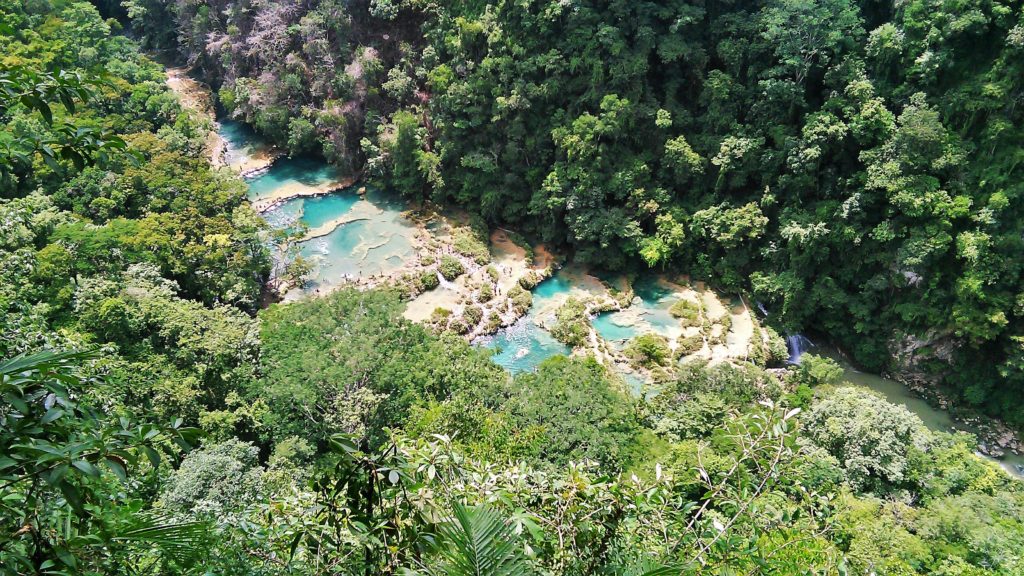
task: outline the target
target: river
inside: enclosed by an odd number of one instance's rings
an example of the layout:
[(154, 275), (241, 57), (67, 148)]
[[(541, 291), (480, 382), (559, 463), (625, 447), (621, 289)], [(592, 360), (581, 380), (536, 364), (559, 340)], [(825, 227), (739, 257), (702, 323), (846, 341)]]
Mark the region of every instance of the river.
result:
[[(314, 263), (312, 278), (299, 295), (319, 292), (359, 279), (388, 277), (416, 260), (417, 232), (427, 232), (405, 218), (406, 204), (395, 195), (371, 188), (362, 190), (344, 185), (344, 177), (319, 160), (280, 158), (246, 178), (253, 203), (274, 199), (274, 206), (263, 213), (273, 227), (290, 228), (303, 221), (309, 230), (300, 252)], [(494, 361), (513, 373), (533, 370), (544, 360), (554, 355), (571, 353), (571, 349), (554, 338), (544, 326), (550, 325), (556, 306), (569, 297), (608, 297), (606, 286), (615, 281), (602, 281), (570, 267), (539, 283), (533, 290), (533, 302), (525, 316), (494, 334), (478, 338), (473, 342), (494, 350)], [(635, 295), (626, 310), (602, 312), (591, 317), (594, 335), (602, 343), (594, 351), (614, 355), (628, 339), (645, 332), (655, 332), (671, 340), (685, 335), (678, 320), (669, 313), (672, 304), (689, 297), (720, 317), (730, 316), (729, 327), (742, 326), (749, 313), (741, 300), (723, 298), (701, 287), (698, 291), (651, 276), (634, 282)], [(891, 402), (905, 406), (934, 431), (964, 430), (945, 412), (933, 407), (896, 381), (855, 370), (837, 351), (829, 349), (813, 350), (836, 359), (844, 368), (844, 381), (880, 392)], [(227, 164), (236, 167), (266, 166), (267, 149), (252, 133), (232, 122), (221, 123)], [(715, 347), (704, 345), (707, 358), (736, 356), (731, 350), (737, 343), (726, 338)], [(1024, 468), (1024, 457), (1009, 454), (999, 462), (1008, 471), (1019, 476)], [(639, 392), (644, 379), (625, 365), (620, 365), (622, 376), (634, 391)], [(810, 341), (790, 338), (791, 361), (798, 361), (803, 348), (812, 347)], [(448, 283), (436, 291), (452, 290)]]

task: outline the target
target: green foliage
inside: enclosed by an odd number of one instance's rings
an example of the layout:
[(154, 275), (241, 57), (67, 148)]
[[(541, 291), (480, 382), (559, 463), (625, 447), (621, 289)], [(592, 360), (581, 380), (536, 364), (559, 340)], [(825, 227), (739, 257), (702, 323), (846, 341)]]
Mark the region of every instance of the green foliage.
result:
[(591, 358), (581, 359), (554, 357), (541, 364), (535, 373), (525, 373), (516, 377), (508, 408), (515, 426), (521, 429), (539, 426), (543, 440), (538, 442), (536, 459), (556, 465), (564, 465), (571, 461), (591, 460), (614, 466), (624, 466), (637, 441), (639, 426), (630, 401), (617, 389), (614, 381), (603, 367)]
[(461, 254), (470, 258), (478, 265), (485, 265), (489, 263), (491, 259), (490, 251), (487, 243), (486, 234), (482, 234), (469, 227), (459, 227), (452, 230), (452, 245), (455, 250)]
[(438, 265), (438, 270), (445, 279), (449, 281), (453, 281), (459, 276), (465, 273), (465, 268), (459, 260), (453, 256), (446, 254), (442, 256)]
[(37, 133), (0, 132), (0, 146), (4, 150), (0, 157), (0, 184), (7, 185), (12, 178), (23, 177), (32, 170), (33, 156), (38, 154), (53, 171), (62, 173), (61, 161), (69, 163), (79, 171), (98, 160), (105, 163), (115, 154), (122, 152), (127, 148), (124, 140), (108, 131), (85, 126), (79, 127), (65, 121), (54, 122), (53, 107), (62, 106), (66, 114), (74, 114), (79, 104), (95, 98), (100, 82), (84, 78), (79, 72), (57, 69), (47, 72), (28, 65), (0, 66), (0, 120), (8, 127), (18, 108), (38, 113), (45, 123), (47, 130)]
[(419, 288), (423, 291), (428, 291), (438, 287), (440, 283), (436, 272), (429, 270), (421, 273), (418, 278)]
[[(3, 526), (0, 541), (0, 569), (14, 573), (44, 572), (70, 574), (99, 571), (110, 565), (140, 566), (152, 555), (145, 544), (157, 544), (164, 554), (176, 556), (178, 552), (170, 527), (156, 528), (140, 513), (141, 497), (157, 480), (148, 472), (179, 451), (170, 447), (172, 441), (187, 450), (200, 431), (180, 426), (180, 420), (169, 426), (133, 422), (127, 417), (113, 417), (81, 399), (91, 383), (81, 374), (80, 363), (97, 358), (95, 354), (43, 352), (0, 362), (0, 446), (0, 509)], [(181, 544), (197, 534), (181, 523), (176, 543)]]
[(488, 302), (493, 299), (494, 295), (494, 289), (490, 283), (485, 282), (481, 285), (477, 295), (477, 301), (483, 303)]
[[(127, 9), (135, 31), (153, 46), (177, 50), (204, 72), (227, 108), (284, 145), (313, 129), (320, 152), (346, 170), (363, 168), (417, 202), (457, 203), (495, 224), (507, 225), (603, 268), (669, 267), (726, 288), (749, 292), (772, 310), (771, 325), (790, 333), (811, 326), (840, 342), (858, 364), (875, 370), (892, 369), (890, 345), (910, 337), (956, 340), (954, 353), (916, 362), (957, 391), (961, 399), (1024, 426), (1016, 401), (1024, 387), (1019, 261), (1023, 107), (1012, 105), (1021, 89), (1021, 27), (1015, 2), (945, 3), (929, 0), (874, 4), (844, 0), (776, 0), (711, 7), (687, 0), (574, 6), (540, 1), (526, 13), (504, 0), (450, 4), (381, 1), (342, 6), (332, 0), (317, 0), (292, 9), (222, 0), (213, 6), (134, 0)], [(90, 42), (110, 32), (103, 20), (73, 13)], [(39, 16), (19, 8), (4, 21), (38, 24)], [(118, 207), (89, 200), (90, 217), (104, 218)], [(26, 135), (43, 122), (37, 118), (19, 118), (18, 129)], [(161, 99), (140, 90), (137, 100), (160, 111)], [(365, 41), (387, 36), (386, 46)], [(64, 47), (52, 59), (69, 58)]]
[(645, 333), (631, 339), (625, 349), (625, 354), (636, 364), (649, 368), (666, 365), (671, 358), (671, 352), (666, 339), (661, 335), (650, 333)]
[(532, 571), (514, 527), (497, 512), (484, 506), (468, 507), (455, 503), (452, 518), (439, 526), (438, 531), (441, 538), (437, 546), (440, 562), (425, 565), (425, 573), (432, 574), (458, 576), (517, 576), (530, 574)]
[[(203, 159), (209, 121), (182, 110), (157, 67), (89, 3), (47, 1), (0, 4), (0, 314), (0, 358), (0, 402), (0, 572), (88, 574), (397, 574), (407, 570), (430, 573), (657, 574), (1020, 574), (1024, 508), (1019, 484), (976, 455), (971, 437), (927, 432), (910, 413), (875, 396), (832, 386), (838, 366), (808, 355), (784, 384), (796, 386), (781, 409), (779, 378), (748, 363), (684, 364), (649, 397), (636, 398), (596, 360), (557, 358), (513, 379), (456, 335), (438, 335), (404, 320), (397, 294), (347, 291), (257, 312), (266, 279), (302, 281), (303, 262), (271, 268), (269, 242), (294, 255), (295, 237), (273, 235), (246, 203), (244, 183)], [(900, 360), (950, 384), (963, 400), (1022, 422), (1020, 179), (1024, 34), (1017, 4), (908, 1), (898, 6), (818, 0), (706, 5), (692, 2), (533, 3), (408, 1), (261, 3), (131, 0), (124, 5), (134, 34), (152, 48), (180, 54), (218, 90), (221, 106), (294, 154), (319, 153), (343, 169), (383, 180), (415, 203), (461, 204), (483, 218), (452, 235), (457, 253), (485, 264), (488, 225), (506, 224), (599, 268), (669, 267), (764, 301), (774, 327), (790, 332), (812, 324), (851, 350), (859, 363), (880, 369), (896, 345), (914, 351)], [(439, 309), (431, 323), (454, 333), (502, 320), (464, 302), (460, 318)], [(672, 359), (665, 340), (633, 341), (628, 353), (660, 374)], [(559, 311), (557, 331), (576, 344), (587, 330), (581, 302)], [(541, 275), (530, 274), (508, 292), (515, 313), (526, 313)], [(785, 357), (777, 333), (765, 327), (769, 342), (751, 355), (764, 366)], [(433, 274), (410, 278), (407, 293), (437, 286)], [(180, 459), (199, 433), (184, 423), (205, 427), (208, 444)], [(19, 353), (103, 346), (96, 355)], [(438, 267), (451, 280), (465, 272), (450, 255)], [(673, 312), (698, 326), (700, 311), (681, 304)], [(174, 425), (138, 424), (138, 414)]]
[(532, 290), (541, 282), (541, 278), (534, 270), (529, 270), (518, 279), (518, 286), (525, 290)]
[(532, 304), (532, 292), (525, 290), (519, 285), (516, 285), (508, 289), (507, 295), (511, 301), (513, 309), (515, 310), (517, 314), (525, 314), (529, 309)]
[(832, 384), (838, 384), (843, 375), (843, 368), (833, 359), (812, 354), (803, 354), (800, 358), (800, 362), (791, 378), (797, 386), (806, 386), (812, 388), (823, 385)]
[(590, 324), (585, 303), (575, 298), (570, 298), (558, 308), (555, 314), (555, 322), (549, 331), (557, 340), (573, 348), (586, 346), (590, 333)]
[(805, 419), (807, 438), (832, 454), (841, 464), (851, 485), (860, 490), (885, 493), (907, 484), (912, 452), (928, 448), (931, 437), (919, 418), (904, 407), (891, 404), (877, 394), (857, 387), (837, 387), (812, 405)]
[(468, 305), (463, 312), (463, 317), (469, 326), (473, 327), (480, 323), (483, 318), (483, 310), (481, 307), (474, 305)]
[(689, 362), (678, 368), (676, 380), (662, 383), (658, 391), (643, 407), (645, 420), (654, 431), (676, 441), (685, 438), (699, 438), (708, 436), (715, 429), (722, 425), (730, 411), (738, 410), (762, 400), (776, 399), (769, 375), (752, 365), (746, 364), (738, 366), (725, 363), (709, 367), (696, 362)]
[(201, 517), (210, 516), (223, 518), (244, 511), (246, 507), (265, 499), (261, 467), (257, 466), (258, 448), (234, 439), (222, 443), (206, 446), (188, 454), (164, 487), (161, 501), (164, 506), (175, 513)]
[(324, 442), (331, 433), (349, 433), (368, 438), (375, 444), (383, 441), (384, 428), (400, 428), (413, 408), (463, 392), (485, 395), (489, 386), (500, 386), (506, 379), (500, 368), (487, 361), (487, 353), (472, 349), (463, 340), (454, 337), (434, 338), (421, 326), (411, 324), (401, 316), (403, 305), (396, 294), (385, 292), (358, 292), (350, 289), (336, 291), (327, 296), (303, 302), (273, 306), (261, 313), (261, 379), (251, 382), (249, 398), (265, 401), (269, 409), (261, 423), (266, 434), (274, 439), (297, 435), (313, 442)]
[(675, 317), (680, 319), (682, 326), (686, 327), (693, 326), (702, 326), (702, 307), (700, 303), (685, 298), (681, 298), (675, 303), (671, 307), (669, 311)]

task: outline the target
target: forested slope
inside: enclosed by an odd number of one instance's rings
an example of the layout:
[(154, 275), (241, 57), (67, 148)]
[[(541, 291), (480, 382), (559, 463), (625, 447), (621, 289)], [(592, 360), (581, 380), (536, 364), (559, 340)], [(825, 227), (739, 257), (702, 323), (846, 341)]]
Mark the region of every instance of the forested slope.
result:
[[(1022, 484), (974, 453), (973, 437), (930, 431), (916, 416), (870, 392), (841, 385), (836, 363), (808, 355), (800, 366), (779, 371), (742, 361), (685, 365), (649, 399), (630, 395), (624, 381), (591, 358), (552, 358), (533, 373), (510, 376), (481, 350), (403, 319), (397, 293), (347, 290), (293, 304), (260, 307), (273, 236), (245, 200), (244, 184), (231, 172), (212, 170), (201, 153), (210, 126), (182, 108), (167, 90), (162, 69), (87, 2), (62, 1), (0, 2), (0, 407), (0, 574), (480, 575), (859, 574), (1014, 576), (1024, 571), (1024, 495)], [(770, 241), (779, 204), (748, 203), (726, 174), (721, 184), (697, 136), (685, 135), (682, 108), (664, 103), (652, 113), (695, 168), (688, 185), (730, 205), (688, 213), (686, 194), (675, 192), (656, 211), (681, 244), (667, 251), (684, 264), (689, 244), (711, 229), (731, 255)], [(429, 79), (420, 89), (421, 110), (402, 115), (397, 101), (378, 100), (383, 132), (375, 136), (391, 178), (420, 178), (434, 149), (440, 170), (498, 177), (450, 155), (457, 145), (482, 151), (488, 137), (509, 146), (518, 138), (501, 118), (489, 122), (507, 133), (475, 131), (481, 141), (443, 139), (463, 120), (445, 120), (439, 89)], [(412, 22), (460, 33), (423, 36), (435, 48), (431, 68), (455, 95), (459, 83), (478, 83), (488, 51), (509, 37), (494, 30), (503, 19), (533, 14), (525, 4), (507, 12), (470, 3), (454, 18), (376, 1), (370, 4), (383, 31), (394, 14), (399, 43), (420, 33)], [(562, 169), (573, 190), (590, 190), (570, 163), (582, 157), (557, 150), (592, 128), (595, 136), (584, 148), (616, 165), (635, 155), (641, 133), (640, 93), (582, 95), (595, 109), (532, 119), (563, 127), (548, 144), (540, 136), (525, 166), (541, 166), (537, 179)], [(554, 22), (612, 17), (568, 5), (547, 7)], [(615, 39), (614, 28), (549, 37), (552, 42)], [(623, 197), (598, 210), (606, 216), (636, 214)], [(512, 161), (502, 171), (526, 190), (531, 177)], [(477, 48), (462, 65), (443, 71), (463, 46)], [(728, 266), (715, 274), (744, 269), (738, 262), (708, 255), (707, 263)], [(623, 235), (605, 251), (632, 255)], [(766, 266), (772, 259), (757, 250), (748, 265)], [(529, 208), (504, 215), (527, 224)], [(506, 151), (476, 157), (507, 163)], [(515, 80), (488, 64), (496, 82)], [(1003, 225), (996, 212), (977, 227)], [(312, 96), (294, 111), (317, 109)], [(908, 99), (906, 110), (931, 110)], [(768, 176), (752, 166), (746, 179)], [(268, 1), (259, 11), (290, 6)], [(1014, 206), (1007, 183), (1004, 211)], [(526, 51), (506, 65), (541, 53)]]
[[(215, 173), (200, 155), (209, 126), (184, 111), (165, 87), (162, 67), (140, 55), (137, 44), (113, 32), (92, 6), (82, 3), (58, 3), (29, 7), (11, 3), (0, 5), (1, 21), (14, 27), (13, 33), (0, 35), (5, 96), (0, 115), (5, 125), (2, 135), (4, 178), (0, 188), (0, 355), (5, 358), (45, 346), (61, 349), (102, 345), (106, 353), (94, 369), (106, 381), (91, 392), (112, 402), (125, 402), (165, 418), (196, 418), (200, 411), (223, 405), (224, 396), (252, 369), (257, 332), (253, 318), (269, 268), (265, 223), (245, 203), (244, 184), (229, 175)], [(44, 100), (54, 87), (68, 84), (69, 74), (92, 80), (73, 92), (71, 111), (60, 99), (46, 103), (47, 115), (24, 104)], [(127, 150), (81, 147), (82, 157), (66, 156), (70, 134), (73, 140), (115, 138)], [(56, 76), (39, 75), (49, 69), (59, 70)]]
[(177, 2), (142, 0), (129, 3), (134, 30), (151, 45), (177, 50), (218, 86), (222, 105), (297, 152), (314, 150), (345, 166), (384, 177), (405, 194), (456, 203), (576, 250), (578, 258), (601, 267), (673, 267), (726, 288), (748, 290), (772, 312), (771, 321), (788, 330), (813, 329), (834, 338), (871, 370), (894, 366), (904, 377), (930, 383), (945, 375), (964, 402), (984, 407), (1018, 426), (1024, 423), (1015, 401), (1024, 387), (1021, 265), (1024, 18), (1020, 1), (961, 1), (855, 2), (848, 0), (775, 0), (764, 2), (510, 1), (442, 3), (378, 0), (367, 2)]

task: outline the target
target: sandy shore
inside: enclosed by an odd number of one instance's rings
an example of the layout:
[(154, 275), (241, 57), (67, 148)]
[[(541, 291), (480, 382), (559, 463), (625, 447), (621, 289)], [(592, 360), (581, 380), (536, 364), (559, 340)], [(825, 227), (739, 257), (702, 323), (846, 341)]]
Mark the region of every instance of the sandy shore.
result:
[(208, 86), (196, 80), (189, 75), (189, 69), (182, 67), (167, 67), (166, 72), (166, 86), (177, 95), (181, 104), (184, 108), (192, 110), (210, 121), (212, 125), (206, 141), (206, 154), (212, 166), (216, 168), (224, 166), (224, 154), (227, 148), (227, 142), (219, 134), (210, 90)]

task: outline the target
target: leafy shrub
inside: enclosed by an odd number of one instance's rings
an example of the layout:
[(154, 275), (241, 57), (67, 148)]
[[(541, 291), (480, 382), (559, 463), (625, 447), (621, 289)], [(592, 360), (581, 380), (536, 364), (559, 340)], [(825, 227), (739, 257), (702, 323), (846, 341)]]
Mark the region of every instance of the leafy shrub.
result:
[(463, 313), (463, 318), (469, 326), (477, 326), (483, 318), (483, 309), (479, 306), (471, 305), (466, 307)]
[(537, 286), (541, 282), (541, 277), (534, 271), (530, 270), (518, 279), (519, 286), (526, 290), (531, 290)]
[(491, 312), (488, 316), (486, 323), (483, 329), (484, 333), (491, 333), (497, 330), (501, 325), (502, 320), (499, 314), (495, 312)]
[(478, 292), (477, 297), (477, 302), (487, 302), (491, 300), (494, 296), (494, 291), (491, 284), (485, 282), (481, 286)]
[(689, 438), (699, 438), (706, 437), (723, 422), (727, 413), (728, 405), (716, 394), (709, 392), (700, 392), (692, 396), (670, 404), (663, 409), (654, 425), (655, 431), (673, 441)]
[(814, 403), (804, 419), (804, 428), (809, 439), (832, 454), (842, 465), (851, 485), (863, 491), (886, 492), (907, 482), (911, 451), (925, 449), (929, 442), (929, 434), (920, 419), (903, 406), (889, 403), (881, 395), (866, 389), (854, 387), (839, 387)]
[(258, 465), (258, 447), (233, 439), (206, 447), (187, 455), (180, 467), (172, 476), (165, 489), (162, 500), (167, 507), (178, 512), (225, 514), (242, 511), (247, 505), (261, 500), (263, 490), (262, 469)]
[(451, 310), (442, 307), (438, 307), (433, 310), (430, 319), (430, 323), (440, 328), (442, 328), (446, 326), (452, 314)]
[(585, 345), (589, 334), (589, 322), (586, 315), (586, 305), (576, 298), (569, 298), (556, 312), (556, 321), (550, 332), (558, 341), (575, 348)]
[(509, 401), (509, 411), (520, 430), (538, 426), (543, 432), (543, 441), (538, 443), (537, 459), (557, 465), (588, 459), (614, 466), (622, 464), (637, 439), (639, 424), (629, 399), (615, 389), (606, 369), (591, 358), (580, 359), (557, 356), (542, 362), (536, 372), (519, 374), (515, 379), (513, 396)]
[(525, 314), (529, 309), (532, 304), (532, 293), (517, 285), (510, 288), (507, 294), (512, 303), (513, 310), (515, 310), (518, 315)]
[(418, 279), (418, 282), (422, 292), (432, 290), (438, 287), (440, 282), (435, 271), (433, 270), (426, 270), (421, 273)]
[(722, 363), (710, 366), (700, 362), (690, 362), (678, 367), (675, 389), (678, 393), (693, 394), (706, 391), (714, 392), (732, 406), (743, 407), (765, 398), (775, 400), (781, 395), (782, 391), (776, 380), (763, 370), (750, 363)]
[(450, 321), (447, 328), (449, 331), (460, 335), (468, 333), (470, 329), (469, 325), (461, 319), (455, 318)]
[(663, 336), (655, 334), (642, 334), (632, 339), (627, 345), (624, 352), (629, 359), (639, 365), (646, 367), (651, 367), (665, 365), (672, 355), (667, 341)]
[(685, 327), (696, 326), (700, 326), (700, 318), (701, 308), (700, 304), (685, 298), (684, 297), (671, 306), (669, 311), (671, 315), (681, 320), (681, 324)]
[(677, 340), (676, 356), (681, 358), (681, 357), (698, 352), (703, 348), (704, 342), (703, 338), (699, 335), (694, 335), (687, 337), (683, 337)]
[(783, 337), (771, 327), (765, 327), (764, 329), (768, 337), (768, 356), (765, 361), (770, 364), (780, 364), (788, 360), (789, 354), (787, 343)]
[(438, 266), (438, 269), (442, 276), (447, 280), (452, 281), (465, 272), (465, 269), (461, 262), (456, 258), (450, 255), (443, 255)]
[(470, 258), (478, 265), (486, 265), (490, 260), (490, 252), (485, 234), (482, 239), (481, 236), (472, 229), (468, 227), (459, 227), (452, 230), (453, 248), (460, 253)]
[(821, 385), (838, 383), (843, 376), (844, 370), (836, 361), (829, 358), (811, 354), (803, 354), (800, 358), (800, 363), (791, 376), (797, 385), (803, 385), (813, 388)]

